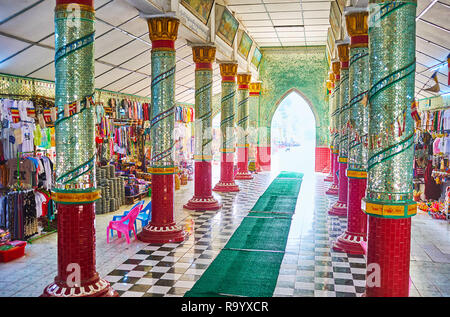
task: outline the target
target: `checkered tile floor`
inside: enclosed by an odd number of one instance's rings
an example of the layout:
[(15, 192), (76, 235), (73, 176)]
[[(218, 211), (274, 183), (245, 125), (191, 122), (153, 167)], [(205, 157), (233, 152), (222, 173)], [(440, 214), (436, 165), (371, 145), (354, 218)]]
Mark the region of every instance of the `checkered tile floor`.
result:
[[(220, 211), (189, 212), (190, 216), (186, 217), (182, 223), (190, 234), (189, 238), (181, 243), (171, 243), (160, 245), (148, 245), (131, 257), (105, 277), (118, 292), (120, 296), (144, 297), (167, 296), (183, 296), (197, 281), (224, 246), (241, 222), (271, 182), (270, 174), (256, 174), (254, 180), (238, 182), (242, 191), (235, 193), (220, 194), (223, 207)], [(365, 260), (363, 256), (353, 256), (331, 250), (332, 243), (338, 235), (342, 233), (346, 226), (346, 219), (327, 215), (327, 211), (336, 199), (327, 197), (324, 193), (329, 185), (323, 181), (323, 176), (315, 176), (310, 184), (304, 181), (289, 236), (275, 291), (273, 296), (358, 296), (364, 292), (365, 278)], [(302, 205), (302, 200), (308, 196), (313, 197), (315, 207), (312, 211)]]
[[(347, 219), (328, 215), (328, 210), (338, 199), (324, 194), (330, 183), (323, 182), (323, 177), (317, 176), (315, 190), (315, 206), (311, 226), (302, 231), (300, 236), (289, 237), (285, 256), (280, 269), (280, 273), (275, 291), (273, 296), (349, 297), (361, 296), (365, 287), (365, 275), (366, 261), (364, 256), (354, 255), (333, 251), (332, 246), (337, 237), (346, 229)], [(300, 213), (297, 208), (296, 214)]]

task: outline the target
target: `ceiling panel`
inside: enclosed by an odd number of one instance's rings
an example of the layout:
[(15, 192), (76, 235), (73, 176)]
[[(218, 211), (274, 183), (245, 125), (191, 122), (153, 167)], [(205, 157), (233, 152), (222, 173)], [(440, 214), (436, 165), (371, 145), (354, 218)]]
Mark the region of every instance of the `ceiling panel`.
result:
[(246, 5), (233, 5), (229, 6), (229, 9), (239, 14), (242, 13), (249, 13), (266, 12), (264, 5), (260, 4), (250, 4)]
[(129, 36), (121, 32), (116, 30), (112, 30), (112, 31), (99, 38), (95, 42), (95, 52), (94, 56), (97, 58), (115, 50), (116, 49), (126, 44), (132, 40)]
[(43, 79), (51, 81), (54, 81), (55, 79), (55, 72), (54, 63), (51, 63), (46, 66), (32, 73), (28, 74), (26, 74), (30, 77)]
[[(11, 19), (0, 25), (0, 31), (3, 32), (33, 41), (37, 41), (45, 37), (54, 32), (55, 25), (53, 24), (55, 1), (43, 1), (31, 9), (23, 13), (19, 16)], [(22, 1), (13, 1), (17, 3)], [(27, 23), (28, 21), (32, 21), (32, 23)]]
[(273, 12), (290, 11), (297, 11), (301, 10), (301, 6), (300, 1), (296, 2), (295, 1), (293, 2), (288, 2), (281, 4), (267, 3), (265, 6), (269, 12)]
[(438, 44), (450, 50), (450, 37), (447, 32), (428, 24), (420, 20), (416, 22), (416, 34), (428, 40)]
[(100, 88), (105, 86), (111, 83), (115, 80), (129, 74), (129, 72), (122, 69), (115, 68), (110, 71), (106, 73), (95, 78), (95, 85)]
[(115, 91), (119, 91), (119, 92), (124, 88), (136, 83), (144, 79), (148, 76), (137, 73), (128, 73), (127, 75), (104, 87), (102, 88), (109, 90)]
[(135, 40), (125, 45), (103, 57), (101, 57), (101, 60), (117, 65), (118, 65), (124, 62), (137, 55), (149, 50), (149, 46), (139, 41)]
[(147, 78), (127, 88), (123, 88), (122, 92), (130, 94), (137, 94), (138, 91), (142, 91), (145, 90), (145, 92), (141, 95), (146, 95), (150, 93), (151, 78)]
[(329, 10), (325, 10), (321, 11), (303, 11), (303, 18), (306, 19), (314, 19), (318, 18), (323, 19), (327, 19), (329, 16)]
[(329, 13), (330, 7), (330, 1), (317, 1), (306, 3), (304, 2), (306, 1), (302, 1), (302, 9), (305, 10), (323, 10)]
[(284, 19), (280, 20), (278, 19), (274, 19), (273, 22), (274, 26), (278, 26), (295, 25), (303, 25), (301, 17), (297, 19)]
[(151, 74), (151, 54), (150, 50), (146, 52), (143, 52), (138, 56), (122, 64), (121, 66), (128, 69), (133, 70), (138, 70), (149, 75)]
[(286, 12), (271, 12), (269, 13), (271, 18), (275, 20), (294, 19), (301, 19), (302, 15), (302, 12), (300, 11), (290, 11)]
[(0, 6), (2, 10), (0, 10), (0, 23), (4, 21), (10, 17), (31, 6), (37, 4), (38, 4), (43, 1), (41, 0), (26, 0), (18, 1), (4, 0), (0, 0)]
[(138, 15), (138, 11), (129, 4), (124, 0), (114, 0), (114, 2), (105, 6), (99, 10), (96, 11), (96, 16), (101, 19), (106, 21), (116, 26)]
[(53, 60), (53, 53), (48, 49), (36, 46), (33, 46), (11, 58), (5, 62), (0, 64), (0, 71), (6, 73), (10, 74), (14, 74), (24, 76), (28, 74), (39, 67), (48, 63)]
[[(13, 39), (9, 37), (7, 37), (0, 35), (0, 48), (1, 46), (0, 55), (0, 61), (2, 61), (14, 54), (25, 48), (29, 46), (27, 43)], [(2, 64), (0, 64), (0, 69), (5, 66)]]
[(269, 15), (265, 12), (260, 12), (262, 13), (243, 13), (237, 14), (237, 17), (241, 19), (250, 20), (267, 20), (269, 19)]

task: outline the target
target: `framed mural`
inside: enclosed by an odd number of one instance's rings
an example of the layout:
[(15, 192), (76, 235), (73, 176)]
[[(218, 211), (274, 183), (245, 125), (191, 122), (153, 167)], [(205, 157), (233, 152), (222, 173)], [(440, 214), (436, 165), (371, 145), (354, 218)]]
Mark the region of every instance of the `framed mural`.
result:
[(238, 52), (246, 59), (247, 59), (251, 48), (253, 43), (253, 40), (249, 37), (247, 33), (243, 32), (242, 35), (238, 49)]
[(222, 15), (217, 33), (221, 39), (225, 41), (228, 45), (232, 46), (236, 33), (238, 29), (239, 23), (237, 20), (231, 13), (228, 9), (225, 9)]
[(254, 53), (251, 61), (253, 65), (257, 68), (258, 68), (261, 61), (262, 55), (258, 47), (255, 47)]
[(180, 0), (181, 4), (185, 7), (199, 19), (205, 24), (207, 24), (209, 19), (210, 15), (214, 2), (214, 0)]

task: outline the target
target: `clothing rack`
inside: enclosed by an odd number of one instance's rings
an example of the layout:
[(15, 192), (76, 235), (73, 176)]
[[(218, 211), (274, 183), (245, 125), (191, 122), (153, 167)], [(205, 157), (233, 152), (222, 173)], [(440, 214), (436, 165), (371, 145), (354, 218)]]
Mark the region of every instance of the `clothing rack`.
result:
[(18, 152), (17, 157), (17, 187), (20, 191), (21, 190), (20, 183), (20, 159), (22, 154), (28, 154), (33, 153), (33, 155), (35, 155), (35, 151), (30, 151), (26, 152)]

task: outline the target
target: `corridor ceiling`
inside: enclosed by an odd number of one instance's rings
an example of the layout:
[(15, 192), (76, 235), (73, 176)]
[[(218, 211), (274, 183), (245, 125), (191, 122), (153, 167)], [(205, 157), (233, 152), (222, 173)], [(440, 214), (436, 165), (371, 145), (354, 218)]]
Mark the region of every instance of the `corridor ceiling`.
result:
[[(151, 45), (146, 24), (140, 16), (138, 11), (125, 0), (95, 0), (96, 16), (95, 66), (96, 88), (150, 97), (150, 78), (151, 74), (150, 55)], [(54, 12), (55, 0), (0, 0), (0, 73), (10, 74), (50, 80), (54, 81)], [(240, 22), (240, 28), (248, 32), (259, 47), (279, 47), (325, 45), (329, 23), (330, 0), (222, 0), (217, 2), (225, 5), (233, 12)], [(418, 99), (435, 95), (423, 90), (434, 83), (430, 76), (438, 69), (438, 78), (442, 93), (449, 93), (447, 59), (450, 49), (449, 23), (450, 9), (450, 0), (418, 0), (417, 16), (416, 57), (417, 61), (416, 74), (416, 92)], [(194, 103), (194, 66), (191, 49), (184, 38), (179, 38), (176, 43), (177, 54), (176, 89), (176, 102)], [(213, 94), (220, 92), (220, 75), (218, 65), (214, 63), (214, 77)], [(248, 71), (241, 64), (239, 71)]]

